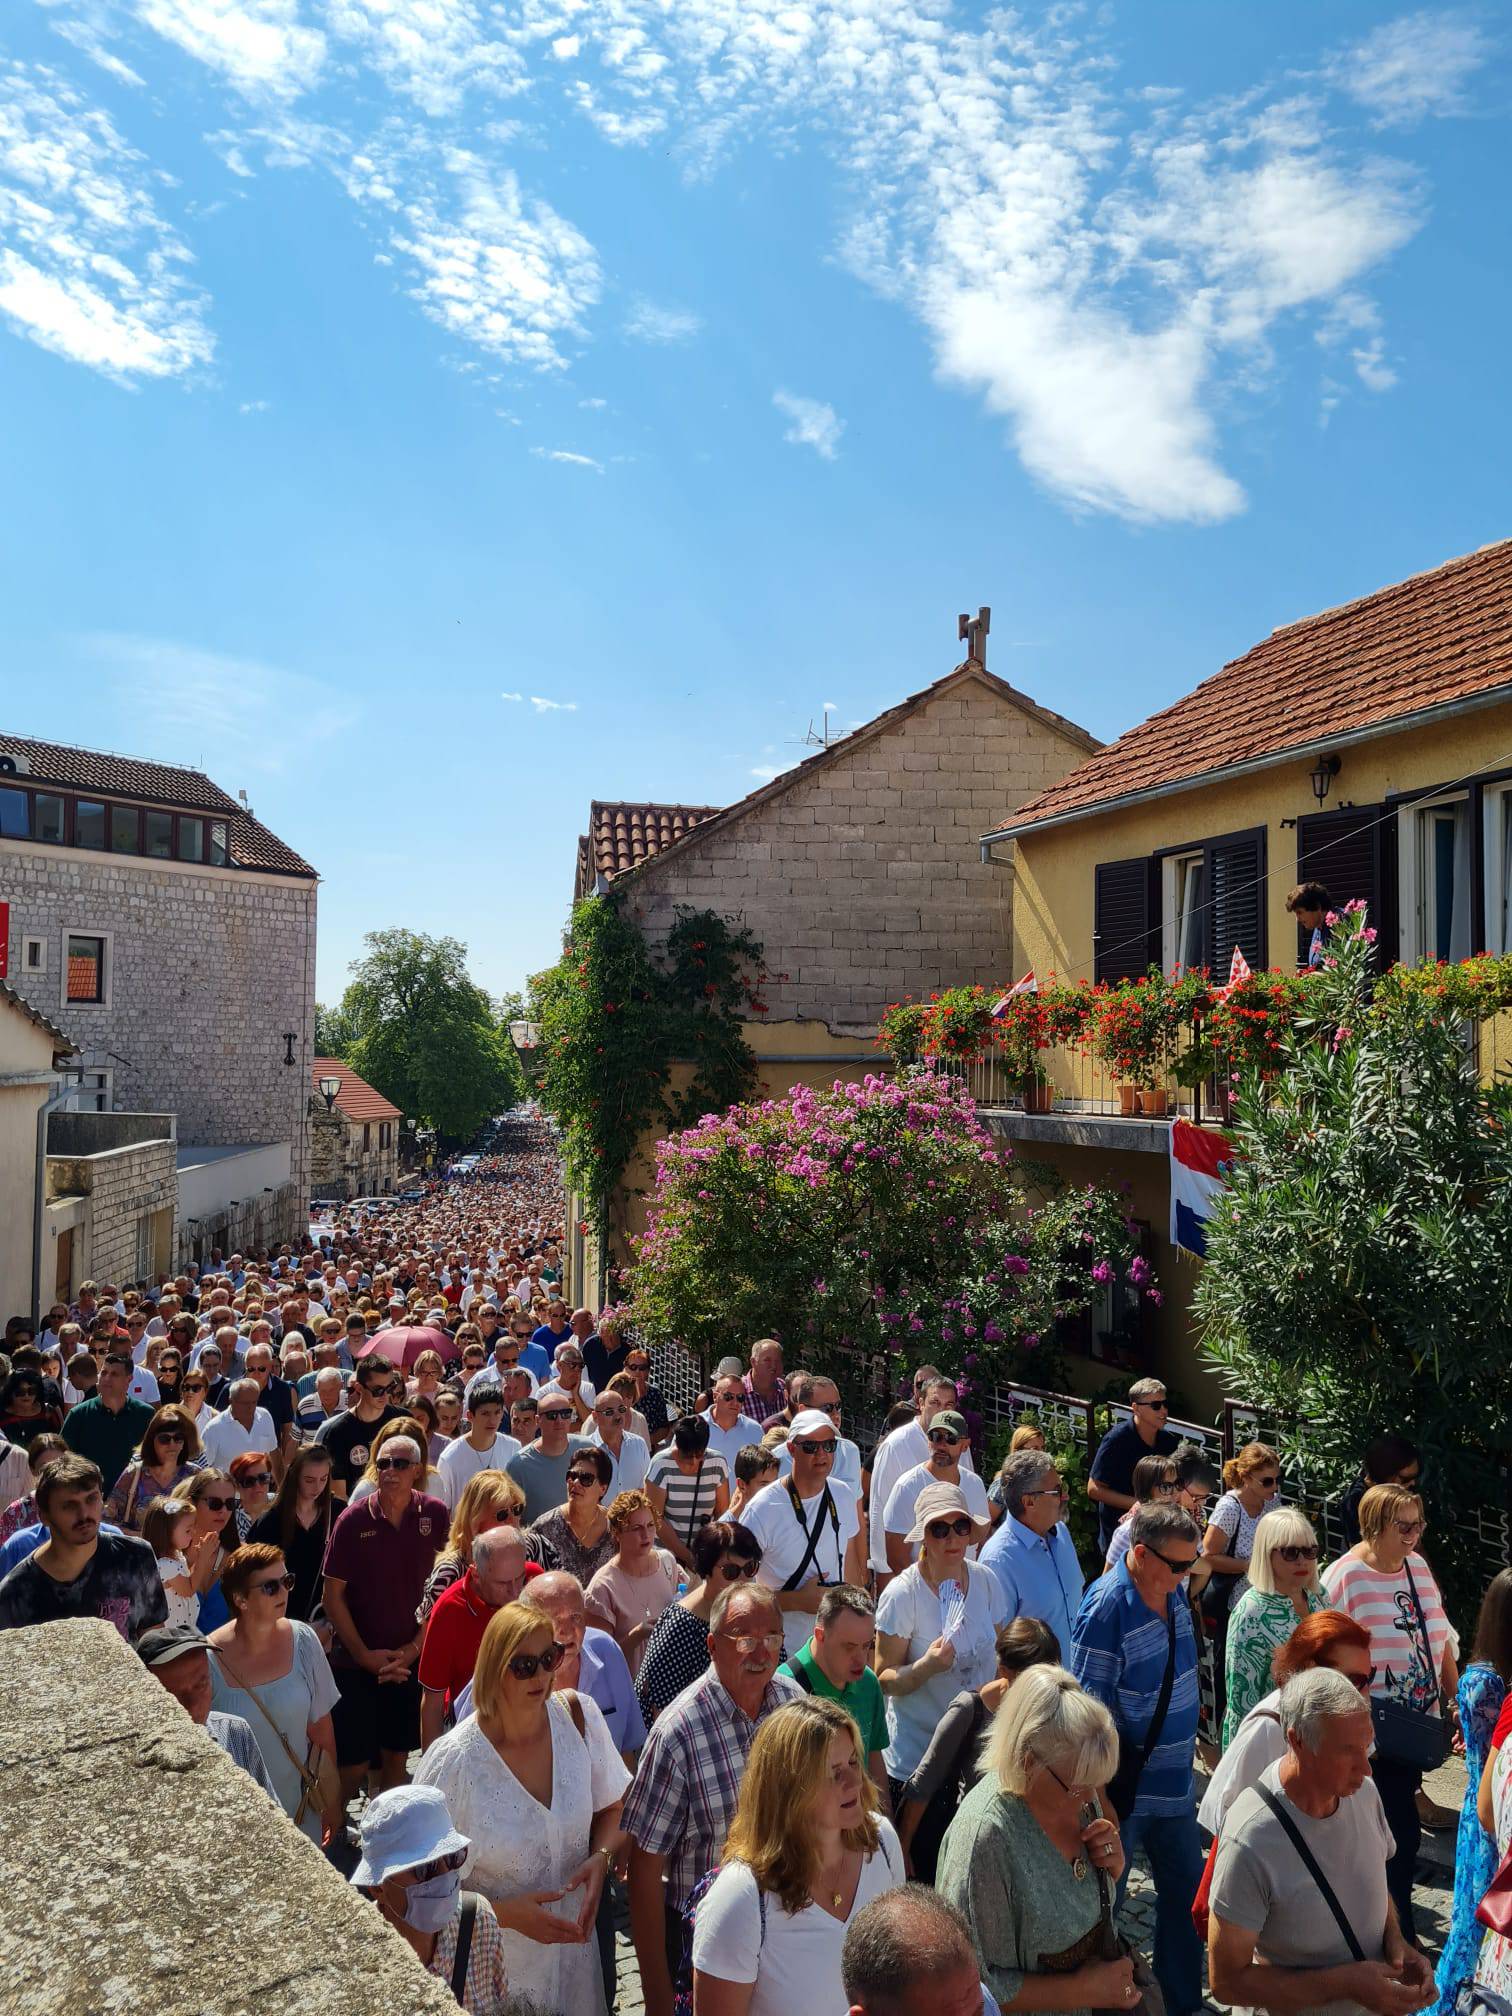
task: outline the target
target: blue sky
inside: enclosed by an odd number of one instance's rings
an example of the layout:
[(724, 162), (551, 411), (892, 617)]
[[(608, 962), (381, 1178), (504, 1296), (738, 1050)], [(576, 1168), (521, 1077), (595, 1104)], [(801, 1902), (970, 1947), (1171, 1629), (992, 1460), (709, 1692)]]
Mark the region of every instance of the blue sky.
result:
[(6, 728), (204, 766), (322, 870), (319, 993), (334, 999), (366, 930), (397, 924), (461, 936), (483, 984), (500, 991), (553, 957), (591, 797), (729, 802), (796, 759), (810, 719), (855, 724), (951, 668), (957, 610), (993, 604), (993, 669), (1105, 736), (1167, 702), (1274, 626), (1506, 535), (1508, 36), (1495, 11), (1267, 0), (987, 9), (900, 0), (10, 0), (0, 32), (0, 718)]

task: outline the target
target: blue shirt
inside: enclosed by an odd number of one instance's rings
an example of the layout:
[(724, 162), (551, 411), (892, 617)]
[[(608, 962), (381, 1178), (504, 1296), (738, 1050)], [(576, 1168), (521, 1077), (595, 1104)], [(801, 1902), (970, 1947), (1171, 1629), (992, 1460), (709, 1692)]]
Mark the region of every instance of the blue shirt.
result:
[[(1141, 1749), (1159, 1697), (1168, 1656), (1169, 1619), (1152, 1612), (1135, 1587), (1126, 1561), (1089, 1585), (1073, 1625), (1071, 1670), (1084, 1689), (1103, 1702), (1113, 1715), (1121, 1745)], [(1140, 1779), (1132, 1815), (1170, 1817), (1191, 1814), (1194, 1800), (1193, 1758), (1199, 1715), (1197, 1656), (1190, 1606), (1183, 1587), (1166, 1600), (1175, 1619), (1175, 1671), (1169, 1705), (1160, 1736)]]
[(982, 1547), (979, 1562), (993, 1573), (1007, 1600), (1007, 1622), (1024, 1615), (1044, 1622), (1056, 1635), (1061, 1663), (1070, 1667), (1074, 1620), (1082, 1597), (1084, 1578), (1069, 1530), (1062, 1521), (1044, 1538), (1010, 1514)]
[(552, 1331), (548, 1325), (543, 1324), (536, 1329), (531, 1338), (521, 1349), (520, 1362), (544, 1381), (550, 1378), (553, 1368), (553, 1355), (556, 1348), (569, 1340), (575, 1341), (574, 1334), (569, 1327), (559, 1334)]

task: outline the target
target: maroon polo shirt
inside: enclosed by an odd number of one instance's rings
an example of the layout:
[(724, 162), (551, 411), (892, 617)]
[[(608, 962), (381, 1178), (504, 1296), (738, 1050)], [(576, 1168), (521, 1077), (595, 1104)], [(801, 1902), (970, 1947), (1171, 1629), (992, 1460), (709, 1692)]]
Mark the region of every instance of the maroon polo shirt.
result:
[[(332, 1528), (322, 1572), (345, 1582), (345, 1597), (355, 1627), (368, 1648), (393, 1648), (410, 1643), (416, 1632), (416, 1611), (436, 1557), (448, 1538), (450, 1515), (442, 1500), (416, 1491), (398, 1527), (384, 1515), (377, 1491), (341, 1513)], [(332, 1656), (334, 1664), (353, 1664), (338, 1636)]]
[(442, 1693), (449, 1708), (473, 1676), (484, 1632), (495, 1611), (485, 1603), (477, 1589), (473, 1570), (470, 1565), (461, 1579), (445, 1590), (435, 1603), (428, 1618), (418, 1662), (418, 1677), (423, 1688)]

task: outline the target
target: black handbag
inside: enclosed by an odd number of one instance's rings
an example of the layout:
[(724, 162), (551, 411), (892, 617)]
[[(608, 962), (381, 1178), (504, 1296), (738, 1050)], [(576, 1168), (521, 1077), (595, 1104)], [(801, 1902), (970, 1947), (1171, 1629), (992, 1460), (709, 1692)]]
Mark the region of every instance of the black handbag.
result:
[(1166, 2016), (1164, 1996), (1149, 1963), (1141, 1953), (1122, 1937), (1114, 1924), (1111, 1885), (1105, 1871), (1098, 1870), (1101, 1911), (1101, 1921), (1098, 1929), (1099, 1957), (1105, 1961), (1114, 1961), (1126, 1957), (1132, 1962), (1136, 2001), (1125, 2003), (1120, 2011), (1095, 2011), (1092, 2016)]
[[(1373, 1698), (1371, 1705), (1376, 1754), (1382, 1760), (1426, 1773), (1439, 1769), (1449, 1755), (1450, 1731), (1445, 1718), (1388, 1698)], [(1433, 1671), (1432, 1642), (1409, 1562), (1403, 1562), (1429, 1671)]]

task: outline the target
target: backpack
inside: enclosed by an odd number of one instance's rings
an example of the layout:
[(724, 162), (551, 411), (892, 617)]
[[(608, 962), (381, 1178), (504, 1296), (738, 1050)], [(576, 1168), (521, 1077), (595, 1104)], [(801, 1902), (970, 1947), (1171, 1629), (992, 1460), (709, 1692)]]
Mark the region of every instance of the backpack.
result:
[[(697, 1881), (683, 1909), (681, 1949), (674, 1987), (672, 2008), (674, 2016), (693, 2016), (693, 1945), (697, 1908), (721, 1871), (717, 1864)], [(764, 1943), (767, 1920), (767, 1894), (758, 1886), (758, 1902), (760, 1917), (760, 1943)]]

